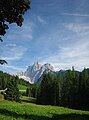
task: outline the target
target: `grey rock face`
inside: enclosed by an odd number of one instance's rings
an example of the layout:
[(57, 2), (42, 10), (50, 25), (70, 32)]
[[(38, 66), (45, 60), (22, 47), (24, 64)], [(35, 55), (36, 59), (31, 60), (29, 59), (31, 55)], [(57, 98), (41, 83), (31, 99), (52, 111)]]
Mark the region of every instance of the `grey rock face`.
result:
[(19, 77), (24, 79), (24, 77), (26, 81), (26, 78), (28, 82), (29, 81), (31, 83), (36, 83), (41, 76), (43, 75), (44, 71), (54, 71), (54, 69), (52, 65), (48, 63), (47, 63), (43, 65), (41, 65), (41, 64), (37, 62), (35, 63), (31, 66), (28, 66), (27, 70), (23, 73), (22, 72), (16, 75), (20, 76)]

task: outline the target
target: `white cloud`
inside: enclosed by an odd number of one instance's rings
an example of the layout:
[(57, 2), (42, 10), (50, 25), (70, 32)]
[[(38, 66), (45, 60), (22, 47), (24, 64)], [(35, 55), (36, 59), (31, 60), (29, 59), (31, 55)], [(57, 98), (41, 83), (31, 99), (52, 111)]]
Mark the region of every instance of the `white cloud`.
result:
[(42, 17), (38, 16), (37, 17), (38, 21), (43, 24), (47, 24), (47, 23)]
[(16, 47), (16, 44), (10, 43), (11, 44), (6, 44), (6, 47)]
[(75, 67), (77, 70), (81, 70), (85, 67), (89, 67), (89, 38), (88, 40), (89, 36), (87, 39), (87, 36), (79, 40), (75, 39), (75, 40), (74, 44), (70, 44), (67, 46), (61, 46), (61, 48), (59, 44), (59, 51), (58, 51), (53, 55), (48, 56), (43, 59), (44, 60), (40, 59), (44, 62), (47, 62), (53, 64), (55, 69), (55, 70), (64, 69), (69, 69), (73, 66), (75, 66)]
[(11, 27), (8, 33), (5, 37), (6, 37), (6, 39), (10, 40), (14, 40), (12, 39), (17, 40), (32, 40), (33, 38), (33, 30), (34, 26), (33, 28), (33, 23), (29, 22), (25, 23), (23, 23), (22, 27), (14, 26), (16, 25), (12, 26)]
[(52, 6), (56, 5), (56, 2), (52, 1), (50, 3), (49, 2), (47, 6), (50, 7), (54, 7)]
[(79, 24), (72, 23), (68, 24), (64, 24), (64, 27), (68, 30), (73, 32), (77, 34), (77, 36), (82, 37), (84, 37), (89, 36), (89, 24)]
[(81, 17), (89, 17), (89, 14), (84, 14), (72, 13), (62, 13), (60, 14), (66, 16), (70, 16)]
[(12, 70), (17, 71), (25, 71), (27, 69), (19, 67), (18, 67), (11, 65), (5, 65), (1, 66), (0, 64), (0, 69), (1, 67), (4, 71), (9, 70), (10, 70), (10, 73), (13, 73), (11, 72)]
[(26, 51), (28, 49), (23, 47), (23, 46), (20, 46), (16, 47), (11, 47), (13, 48), (8, 47), (4, 48), (4, 50), (1, 56), (0, 56), (3, 60), (4, 59), (8, 61), (8, 60), (11, 61), (16, 60), (20, 60)]
[(44, 59), (45, 64), (46, 63), (50, 63), (55, 66), (54, 67), (54, 68), (56, 71), (62, 69), (70, 69), (73, 65), (77, 70), (81, 70), (85, 67), (89, 67), (89, 63), (88, 60), (89, 62), (89, 57), (86, 58), (82, 57), (81, 59), (76, 57), (77, 58), (71, 58), (73, 59), (70, 58), (66, 59), (68, 58), (62, 59), (61, 58), (60, 54), (57, 54), (57, 56), (49, 57), (46, 59)]

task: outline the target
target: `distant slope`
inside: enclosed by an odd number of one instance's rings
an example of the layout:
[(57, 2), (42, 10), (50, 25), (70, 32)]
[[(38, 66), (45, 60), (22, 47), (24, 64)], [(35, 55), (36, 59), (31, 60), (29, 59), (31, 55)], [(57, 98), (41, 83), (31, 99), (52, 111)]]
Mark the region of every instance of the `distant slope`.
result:
[(20, 90), (26, 90), (27, 88), (27, 86), (18, 84), (19, 91)]
[(13, 76), (7, 73), (5, 73), (1, 71), (0, 72), (0, 90), (5, 90), (7, 86), (8, 83), (11, 79), (16, 80), (19, 85), (29, 86), (31, 84), (23, 79), (19, 79), (17, 76)]

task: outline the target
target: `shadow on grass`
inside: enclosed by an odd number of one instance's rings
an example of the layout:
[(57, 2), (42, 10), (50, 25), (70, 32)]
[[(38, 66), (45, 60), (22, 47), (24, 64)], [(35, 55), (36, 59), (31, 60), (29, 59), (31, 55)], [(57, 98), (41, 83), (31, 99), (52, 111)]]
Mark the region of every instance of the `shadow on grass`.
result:
[(54, 117), (51, 118), (44, 116), (31, 115), (25, 114), (20, 114), (13, 111), (11, 111), (4, 109), (0, 109), (0, 114), (7, 116), (10, 116), (14, 118), (23, 118), (25, 120), (89, 120), (89, 115), (83, 114), (84, 115), (76, 114), (71, 114), (73, 113), (69, 114), (62, 114), (58, 115), (58, 114), (52, 116)]
[(22, 102), (31, 103), (36, 103), (36, 98), (31, 97), (25, 98), (24, 99), (24, 95), (23, 98), (21, 100)]
[(53, 115), (52, 120), (89, 120), (89, 115), (84, 114), (80, 115), (82, 114), (77, 114), (73, 113), (75, 114), (72, 113), (70, 114), (65, 114), (57, 115)]
[(35, 99), (31, 99), (27, 100), (23, 99), (25, 100), (21, 100), (22, 102), (31, 103), (36, 103), (36, 100)]
[(50, 120), (50, 118), (45, 116), (39, 116), (35, 115), (21, 114), (17, 113), (13, 111), (11, 111), (4, 109), (0, 109), (0, 114), (2, 114), (6, 116), (10, 116), (17, 119), (18, 118), (23, 118), (25, 120)]

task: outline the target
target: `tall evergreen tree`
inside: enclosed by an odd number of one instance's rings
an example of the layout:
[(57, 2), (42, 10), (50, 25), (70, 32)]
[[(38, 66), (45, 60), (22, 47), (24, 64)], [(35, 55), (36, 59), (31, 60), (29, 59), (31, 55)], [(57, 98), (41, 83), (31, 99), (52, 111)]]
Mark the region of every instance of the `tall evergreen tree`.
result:
[(5, 99), (13, 101), (20, 102), (20, 95), (19, 90), (17, 86), (17, 83), (15, 79), (11, 78), (11, 81), (10, 79), (7, 85), (7, 89), (5, 93)]
[(62, 94), (62, 104), (63, 106), (72, 107), (76, 107), (77, 106), (76, 101), (77, 103), (77, 99), (78, 85), (78, 74), (79, 73), (75, 72), (74, 67), (72, 67), (72, 70), (68, 70), (66, 73), (62, 86), (62, 92), (61, 90)]
[(39, 97), (37, 99), (39, 103), (44, 104), (58, 105), (59, 103), (59, 83), (55, 77), (51, 74), (49, 73), (47, 73), (43, 75), (43, 77), (40, 87), (40, 91), (39, 89), (40, 93), (39, 91)]
[(85, 67), (84, 70), (80, 73), (79, 82), (79, 91), (78, 92), (79, 96), (78, 103), (79, 103), (78, 107), (82, 109), (89, 109), (89, 76), (88, 71)]

